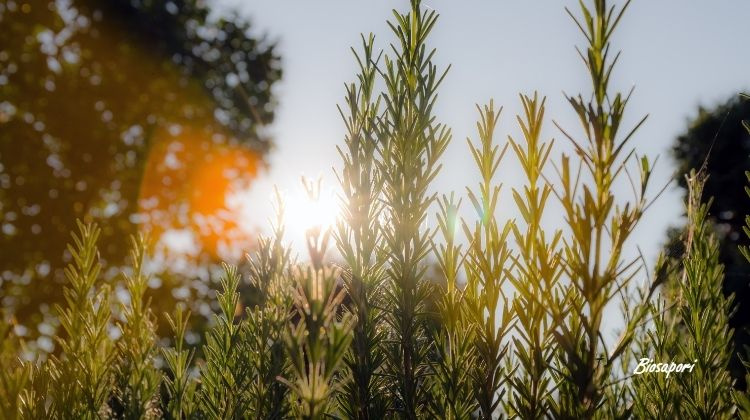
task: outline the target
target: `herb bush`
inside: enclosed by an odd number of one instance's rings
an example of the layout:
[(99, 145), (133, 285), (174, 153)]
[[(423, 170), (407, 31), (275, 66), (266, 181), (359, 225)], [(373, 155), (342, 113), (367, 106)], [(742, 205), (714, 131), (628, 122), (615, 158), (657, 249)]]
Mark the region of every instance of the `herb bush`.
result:
[[(165, 317), (172, 329), (171, 346), (163, 346), (155, 333), (156, 318), (144, 297), (148, 276), (141, 270), (148, 250), (144, 238), (133, 238), (131, 269), (123, 277), (130, 298), (122, 306), (113, 304), (113, 285), (100, 281), (97, 245), (99, 227), (80, 223), (69, 247), (73, 261), (66, 269), (65, 304), (56, 309), (62, 326), (59, 354), (31, 363), (18, 358), (24, 343), (14, 336), (12, 321), (1, 318), (0, 415), (4, 418), (293, 418), (416, 419), (523, 418), (748, 418), (748, 395), (733, 389), (728, 370), (732, 300), (721, 293), (723, 273), (702, 195), (703, 173), (690, 173), (684, 259), (661, 257), (655, 267), (647, 267), (643, 258), (628, 258), (629, 237), (654, 198), (648, 196), (652, 164), (628, 144), (645, 118), (629, 130), (620, 126), (631, 94), (612, 92), (608, 83), (617, 59), (609, 42), (629, 3), (619, 7), (595, 0), (571, 15), (586, 43), (579, 51), (590, 79), (592, 92), (566, 97), (582, 125), (577, 131), (555, 124), (575, 154), (557, 153), (552, 140), (544, 139), (545, 97), (520, 94), (523, 113), (515, 118), (521, 135), (500, 142), (495, 135), (502, 114), (493, 102), (478, 107), (477, 139), (467, 141), (481, 182), (466, 189), (465, 202), (454, 193), (439, 195), (429, 189), (453, 134), (433, 113), (439, 87), (448, 71), (433, 64), (434, 51), (427, 42), (438, 15), (414, 0), (406, 13), (395, 12), (390, 25), (395, 39), (386, 53), (375, 53), (374, 36), (363, 36), (356, 81), (346, 85), (345, 103), (339, 108), (347, 133), (340, 149), (339, 181), (342, 212), (334, 228), (317, 227), (307, 231), (308, 261), (297, 260), (284, 243), (283, 200), (278, 196), (272, 235), (261, 239), (245, 274), (226, 264), (217, 299), (220, 306), (199, 357), (184, 343), (189, 314), (180, 307)], [(526, 184), (509, 192), (521, 219), (498, 218), (501, 187), (496, 181), (505, 159), (518, 159)], [(625, 321), (620, 337), (611, 345), (603, 339), (605, 309), (620, 304)], [(645, 359), (691, 364), (690, 372), (670, 371), (633, 374)], [(554, 204), (560, 207), (565, 224), (552, 230), (543, 227), (544, 216)], [(251, 307), (241, 308), (240, 283), (247, 282), (259, 295)], [(614, 185), (625, 180), (633, 187), (633, 197), (615, 196)], [(458, 218), (462, 203), (475, 211), (475, 219)], [(325, 257), (332, 247), (339, 251), (341, 264)], [(304, 183), (313, 201), (320, 185)], [(436, 229), (424, 222), (437, 209)]]

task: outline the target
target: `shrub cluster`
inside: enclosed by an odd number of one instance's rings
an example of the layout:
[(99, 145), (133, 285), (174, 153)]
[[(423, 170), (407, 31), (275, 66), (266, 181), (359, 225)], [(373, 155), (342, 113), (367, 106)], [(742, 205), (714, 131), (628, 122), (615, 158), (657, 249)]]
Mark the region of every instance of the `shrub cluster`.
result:
[[(481, 182), (465, 191), (474, 218), (459, 218), (462, 201), (455, 194), (437, 195), (430, 188), (452, 134), (433, 114), (438, 88), (447, 72), (437, 67), (427, 41), (438, 15), (414, 0), (408, 13), (395, 12), (390, 26), (396, 38), (388, 53), (375, 54), (374, 36), (363, 36), (356, 82), (347, 85), (344, 105), (339, 108), (347, 131), (340, 153), (339, 178), (343, 212), (334, 228), (316, 227), (307, 232), (308, 261), (298, 261), (284, 244), (283, 203), (279, 197), (272, 235), (259, 241), (245, 274), (226, 264), (217, 298), (219, 308), (199, 356), (185, 344), (188, 314), (180, 307), (166, 317), (173, 331), (172, 347), (159, 346), (146, 293), (147, 277), (142, 270), (146, 249), (143, 238), (134, 238), (131, 269), (123, 277), (130, 299), (114, 305), (112, 286), (100, 281), (96, 225), (80, 224), (69, 250), (74, 260), (66, 270), (65, 305), (57, 309), (62, 328), (59, 353), (40, 363), (22, 362), (16, 357), (21, 346), (6, 319), (0, 326), (3, 341), (0, 377), (0, 412), (7, 418), (290, 418), (416, 419), (569, 418), (747, 418), (750, 408), (747, 395), (734, 389), (727, 369), (730, 353), (732, 299), (722, 294), (723, 271), (702, 195), (702, 172), (689, 175), (688, 225), (683, 259), (662, 257), (652, 271), (641, 256), (633, 258), (631, 235), (653, 200), (647, 197), (653, 164), (627, 144), (644, 119), (626, 132), (621, 125), (630, 95), (611, 91), (609, 81), (618, 56), (611, 52), (610, 40), (629, 3), (619, 8), (600, 0), (581, 5), (580, 18), (569, 12), (587, 41), (579, 52), (591, 80), (592, 94), (566, 97), (581, 124), (579, 135), (555, 123), (574, 151), (555, 159), (553, 141), (542, 138), (546, 98), (520, 94), (523, 113), (516, 118), (520, 135), (499, 142), (495, 136), (501, 113), (493, 102), (478, 107), (477, 139), (467, 141)], [(496, 179), (509, 149), (520, 164), (526, 184), (509, 191), (521, 220), (503, 220), (497, 217), (501, 188)], [(625, 320), (620, 335), (613, 344), (605, 340), (605, 315), (619, 304)], [(545, 228), (545, 214), (558, 205), (565, 223), (557, 229)], [(243, 309), (238, 291), (245, 280), (258, 295), (253, 304)], [(616, 196), (614, 191), (623, 183), (632, 185), (633, 197)], [(310, 199), (316, 199), (320, 185), (305, 183)], [(332, 246), (340, 253), (340, 264), (325, 257)], [(433, 230), (425, 221), (435, 208), (437, 225)]]

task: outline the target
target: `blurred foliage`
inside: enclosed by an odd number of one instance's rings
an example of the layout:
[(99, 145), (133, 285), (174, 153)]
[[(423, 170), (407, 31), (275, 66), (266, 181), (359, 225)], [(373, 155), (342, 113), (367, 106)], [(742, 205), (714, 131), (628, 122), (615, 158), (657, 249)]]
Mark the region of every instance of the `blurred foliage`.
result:
[[(730, 99), (711, 109), (700, 107), (697, 114), (690, 122), (686, 131), (677, 138), (672, 150), (677, 164), (677, 174), (684, 174), (695, 168), (705, 167), (707, 178), (704, 189), (704, 200), (713, 199), (709, 208), (709, 219), (713, 223), (719, 246), (719, 261), (725, 266), (724, 295), (735, 294), (735, 310), (730, 319), (730, 327), (734, 329), (734, 349), (730, 367), (740, 389), (745, 387), (745, 370), (737, 354), (745, 354), (745, 347), (750, 345), (750, 289), (747, 282), (750, 277), (750, 265), (741, 254), (739, 247), (750, 245), (750, 240), (742, 231), (745, 215), (750, 213), (750, 203), (743, 192), (746, 184), (744, 173), (750, 166), (750, 135), (741, 122), (750, 118), (750, 101), (734, 94)], [(677, 179), (687, 198), (687, 180), (679, 175)], [(681, 230), (672, 230), (670, 237), (677, 238)]]
[[(84, 0), (26, 1), (11, 0), (0, 3), (0, 140), (0, 292), (3, 307), (14, 313), (21, 324), (29, 326), (52, 322), (51, 303), (61, 300), (62, 266), (71, 259), (63, 245), (76, 218), (103, 221), (101, 256), (105, 276), (113, 278), (128, 254), (127, 236), (139, 227), (156, 232), (156, 243), (167, 229), (179, 229), (192, 234), (205, 249), (191, 249), (192, 254), (214, 260), (218, 258), (217, 244), (209, 241), (216, 233), (205, 227), (212, 212), (222, 208), (229, 180), (219, 181), (228, 166), (246, 174), (245, 181), (254, 177), (271, 142), (262, 129), (274, 118), (272, 87), (282, 74), (273, 44), (250, 33), (250, 23), (235, 16), (228, 19), (210, 19), (208, 6), (201, 0)], [(186, 284), (181, 276), (159, 276), (149, 284), (161, 288), (154, 302), (172, 308), (171, 288)], [(198, 202), (211, 204), (216, 208), (194, 208)], [(192, 291), (174, 296), (186, 298)], [(207, 191), (206, 185), (222, 186)], [(42, 346), (51, 349), (50, 339)]]

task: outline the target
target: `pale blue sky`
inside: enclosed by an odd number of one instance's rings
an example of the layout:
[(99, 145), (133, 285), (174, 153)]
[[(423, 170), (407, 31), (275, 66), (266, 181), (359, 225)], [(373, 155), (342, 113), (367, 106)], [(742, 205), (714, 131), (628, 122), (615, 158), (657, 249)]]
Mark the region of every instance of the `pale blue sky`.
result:
[[(514, 116), (520, 109), (517, 93), (537, 91), (548, 98), (546, 137), (554, 137), (559, 146), (566, 142), (552, 123), (552, 118), (576, 133), (579, 125), (561, 93), (589, 92), (585, 70), (573, 47), (582, 43), (582, 36), (564, 11), (566, 5), (577, 11), (577, 2), (537, 0), (465, 1), (431, 0), (424, 3), (441, 14), (429, 44), (438, 48), (437, 63), (454, 65), (441, 89), (437, 117), (453, 129), (454, 139), (443, 160), (445, 166), (435, 185), (440, 191), (462, 190), (476, 180), (464, 138), (474, 135), (476, 112), (473, 104), (491, 99), (505, 107), (497, 138), (503, 142), (507, 134), (518, 135)], [(651, 117), (631, 142), (639, 153), (661, 157), (652, 188), (653, 193), (674, 173), (669, 148), (699, 104), (711, 106), (742, 90), (750, 90), (750, 2), (743, 0), (634, 0), (614, 38), (614, 48), (624, 50), (613, 78), (613, 86), (623, 90), (636, 86), (626, 119), (632, 123), (648, 112)], [(284, 1), (216, 0), (220, 10), (233, 10), (250, 17), (256, 29), (276, 40), (283, 60), (284, 77), (277, 90), (279, 109), (271, 130), (278, 146), (270, 158), (271, 169), (257, 184), (253, 194), (258, 217), (270, 215), (269, 197), (273, 183), (290, 192), (299, 191), (299, 175), (323, 176), (329, 186), (335, 187), (331, 166), (339, 164), (335, 146), (343, 141), (344, 127), (334, 105), (342, 103), (345, 82), (354, 80), (356, 67), (349, 46), (359, 46), (359, 33), (375, 32), (377, 46), (384, 49), (393, 38), (385, 22), (394, 7), (403, 10), (409, 1)], [(677, 189), (671, 189), (655, 204), (632, 240), (652, 259), (659, 248), (666, 226), (678, 222), (682, 210)], [(501, 176), (509, 185), (518, 179), (514, 156), (507, 154)], [(300, 232), (292, 228), (290, 233), (298, 244)]]

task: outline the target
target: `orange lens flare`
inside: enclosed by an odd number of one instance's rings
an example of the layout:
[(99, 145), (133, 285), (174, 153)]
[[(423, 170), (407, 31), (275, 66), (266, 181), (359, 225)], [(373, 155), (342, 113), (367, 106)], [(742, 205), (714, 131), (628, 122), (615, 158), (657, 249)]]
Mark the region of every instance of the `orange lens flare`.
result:
[(240, 226), (240, 213), (228, 206), (227, 199), (234, 191), (247, 188), (255, 179), (262, 163), (257, 153), (242, 147), (223, 144), (212, 141), (212, 133), (182, 129), (158, 134), (155, 139), (144, 168), (138, 203), (142, 229), (150, 232), (158, 243), (166, 231), (190, 231), (195, 244), (178, 244), (172, 250), (197, 248), (199, 254), (207, 254), (212, 258), (226, 258), (225, 251), (233, 247), (246, 247), (250, 242), (249, 233)]

